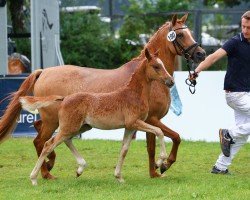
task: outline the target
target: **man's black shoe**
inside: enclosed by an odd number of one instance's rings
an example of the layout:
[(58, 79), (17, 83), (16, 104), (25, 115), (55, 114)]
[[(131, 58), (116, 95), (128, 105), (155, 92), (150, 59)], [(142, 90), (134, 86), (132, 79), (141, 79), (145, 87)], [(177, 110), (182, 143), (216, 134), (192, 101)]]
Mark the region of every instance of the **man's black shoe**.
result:
[(220, 129), (219, 131), (220, 143), (221, 149), (223, 154), (227, 157), (231, 156), (230, 155), (230, 148), (231, 144), (234, 144), (233, 140), (229, 134), (227, 129)]
[(223, 170), (218, 169), (216, 166), (213, 166), (212, 171), (211, 169), (211, 173), (216, 174), (230, 174), (228, 170), (229, 169)]

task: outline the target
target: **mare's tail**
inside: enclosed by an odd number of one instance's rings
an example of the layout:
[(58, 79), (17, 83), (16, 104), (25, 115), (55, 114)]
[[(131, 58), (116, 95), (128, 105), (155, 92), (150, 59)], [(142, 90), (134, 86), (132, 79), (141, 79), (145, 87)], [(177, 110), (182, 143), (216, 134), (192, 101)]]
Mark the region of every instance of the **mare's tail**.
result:
[(55, 103), (56, 102), (61, 101), (65, 98), (64, 97), (55, 95), (51, 95), (51, 96), (44, 97), (40, 97), (28, 96), (22, 97), (20, 98), (20, 102), (22, 106), (23, 109), (28, 111), (32, 113), (33, 112), (37, 109), (41, 108), (46, 107)]
[(17, 124), (17, 121), (20, 115), (21, 110), (22, 108), (19, 99), (22, 96), (24, 96), (32, 93), (34, 86), (35, 83), (38, 78), (42, 72), (42, 70), (36, 70), (25, 79), (18, 90), (7, 97), (11, 100), (6, 109), (3, 115), (0, 120), (0, 143), (9, 138), (11, 134), (14, 130)]

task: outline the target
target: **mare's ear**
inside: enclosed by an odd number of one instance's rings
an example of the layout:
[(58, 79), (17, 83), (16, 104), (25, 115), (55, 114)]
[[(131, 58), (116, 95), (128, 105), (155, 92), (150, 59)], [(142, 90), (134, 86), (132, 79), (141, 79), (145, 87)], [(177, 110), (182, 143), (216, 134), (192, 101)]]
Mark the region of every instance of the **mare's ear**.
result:
[(152, 57), (150, 53), (149, 52), (148, 48), (146, 48), (145, 51), (145, 55), (148, 60), (151, 60)]
[(186, 22), (188, 15), (188, 13), (187, 13), (179, 20), (184, 24)]
[(159, 53), (159, 48), (154, 54), (154, 56), (158, 57)]
[(174, 27), (177, 21), (177, 15), (175, 13), (172, 18), (172, 26)]

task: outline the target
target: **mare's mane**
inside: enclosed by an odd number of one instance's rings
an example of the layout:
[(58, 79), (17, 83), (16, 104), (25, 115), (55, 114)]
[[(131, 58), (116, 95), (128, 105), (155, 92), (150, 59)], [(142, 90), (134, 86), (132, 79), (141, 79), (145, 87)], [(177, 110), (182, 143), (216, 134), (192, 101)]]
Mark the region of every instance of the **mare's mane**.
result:
[[(150, 38), (148, 42), (144, 47), (139, 56), (136, 57), (131, 60), (134, 61), (139, 60), (145, 57), (144, 54), (144, 52), (146, 48), (150, 49), (149, 45), (150, 46), (155, 44), (153, 43), (159, 39), (159, 33), (163, 30), (168, 26), (169, 26), (171, 22), (168, 21), (164, 23)], [(154, 53), (153, 51), (152, 53)]]
[[(164, 23), (150, 38), (148, 42), (144, 47), (139, 56), (136, 57), (132, 59), (132, 61), (141, 60), (139, 59), (144, 58), (144, 52), (146, 48), (150, 49), (153, 54), (155, 50), (156, 51), (158, 50), (156, 49), (152, 50), (154, 47), (156, 42), (157, 43), (159, 43), (159, 41), (157, 42), (157, 40), (161, 39), (160, 37), (160, 33), (165, 30), (170, 26), (172, 22), (168, 21)], [(180, 19), (177, 19), (176, 24), (178, 24), (183, 23)]]

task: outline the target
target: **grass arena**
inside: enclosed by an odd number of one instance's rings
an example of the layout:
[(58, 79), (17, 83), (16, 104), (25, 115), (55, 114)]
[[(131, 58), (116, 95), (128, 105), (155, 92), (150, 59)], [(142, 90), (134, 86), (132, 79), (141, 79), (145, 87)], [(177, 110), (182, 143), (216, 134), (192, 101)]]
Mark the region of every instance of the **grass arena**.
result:
[[(31, 138), (14, 138), (0, 145), (0, 169), (1, 173), (0, 184), (0, 193), (1, 199), (70, 199), (125, 199), (217, 199), (247, 199), (250, 194), (249, 187), (250, 179), (248, 175), (249, 171), (249, 153), (250, 147), (249, 143), (243, 147), (235, 159), (231, 168), (232, 174), (228, 176), (210, 174), (210, 170), (217, 155), (220, 151), (218, 142), (202, 142), (182, 141), (179, 152), (178, 160), (173, 166), (163, 177), (153, 179), (148, 177), (148, 165), (146, 143), (144, 140), (140, 140), (132, 141), (130, 149), (128, 153), (124, 167), (124, 173), (125, 183), (119, 184), (113, 177), (113, 173), (121, 145), (121, 141), (99, 140), (84, 140), (74, 139), (73, 142), (81, 154), (85, 156), (88, 166), (83, 173), (81, 177), (76, 178), (75, 171), (77, 166), (75, 160), (65, 145), (60, 145), (57, 150), (57, 161), (52, 173), (59, 178), (53, 181), (43, 180), (39, 174), (39, 185), (36, 187), (31, 186), (30, 181), (28, 177), (34, 165), (34, 161), (37, 159)], [(170, 149), (171, 143), (166, 142), (167, 153)]]

